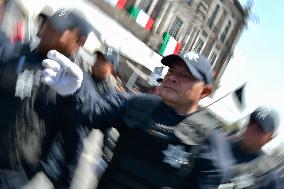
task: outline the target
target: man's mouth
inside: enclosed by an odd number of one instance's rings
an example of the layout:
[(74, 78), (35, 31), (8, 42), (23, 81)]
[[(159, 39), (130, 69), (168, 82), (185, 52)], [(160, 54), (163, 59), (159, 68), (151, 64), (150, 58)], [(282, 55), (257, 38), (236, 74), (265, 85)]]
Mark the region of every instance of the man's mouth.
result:
[(169, 85), (164, 85), (163, 88), (173, 90), (171, 91), (175, 91), (173, 88), (168, 86)]

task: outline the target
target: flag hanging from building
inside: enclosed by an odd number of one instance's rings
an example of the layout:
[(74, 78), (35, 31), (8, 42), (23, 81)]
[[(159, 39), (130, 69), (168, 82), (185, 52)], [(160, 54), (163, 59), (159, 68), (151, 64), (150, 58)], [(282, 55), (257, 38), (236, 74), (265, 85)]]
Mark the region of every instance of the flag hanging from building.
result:
[(134, 6), (130, 8), (129, 11), (130, 16), (135, 19), (136, 23), (140, 25), (142, 27), (149, 31), (150, 31), (151, 27), (153, 26), (154, 20), (147, 14), (142, 10), (137, 7)]
[(243, 108), (245, 104), (244, 103), (244, 89), (246, 85), (246, 83), (244, 84), (238, 88), (234, 91), (234, 95), (236, 96), (238, 104), (240, 108)]
[(172, 54), (178, 54), (180, 50), (181, 46), (181, 44), (174, 39), (168, 32), (165, 32), (163, 35), (163, 42), (160, 49), (159, 53), (163, 56), (166, 56)]
[(106, 2), (110, 4), (110, 5), (119, 9), (123, 9), (126, 3), (126, 0), (105, 0)]

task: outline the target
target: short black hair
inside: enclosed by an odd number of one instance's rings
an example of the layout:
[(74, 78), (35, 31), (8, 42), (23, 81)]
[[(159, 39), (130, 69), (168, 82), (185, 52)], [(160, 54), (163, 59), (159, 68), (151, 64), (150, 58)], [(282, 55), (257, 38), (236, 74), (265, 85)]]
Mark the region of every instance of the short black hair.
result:
[(108, 61), (102, 52), (98, 51), (95, 51), (94, 54), (96, 55), (97, 59), (96, 61), (101, 60), (104, 62), (102, 63), (107, 63)]

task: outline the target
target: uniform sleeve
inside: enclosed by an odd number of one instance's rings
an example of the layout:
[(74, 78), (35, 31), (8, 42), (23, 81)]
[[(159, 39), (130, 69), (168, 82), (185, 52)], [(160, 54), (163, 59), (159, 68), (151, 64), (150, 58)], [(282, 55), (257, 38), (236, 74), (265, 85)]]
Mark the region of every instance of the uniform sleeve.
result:
[(278, 189), (283, 188), (283, 185), (280, 185), (280, 179), (278, 174), (277, 176), (277, 172), (273, 170), (269, 171), (271, 172), (266, 173), (266, 175), (264, 175), (260, 182), (255, 185), (259, 184), (258, 185), (257, 188), (262, 189)]
[(217, 132), (212, 132), (204, 143), (200, 145), (199, 149), (197, 153), (195, 163), (194, 161), (194, 166), (187, 183), (183, 188), (194, 186), (193, 188), (207, 189), (216, 188), (221, 184), (232, 178), (233, 174), (230, 169), (233, 164), (233, 160), (229, 145), (225, 141), (225, 139), (220, 136)]
[(273, 173), (276, 178), (275, 178), (277, 185), (277, 187), (275, 188), (279, 189), (283, 187), (284, 185), (284, 169), (283, 164), (281, 167), (276, 170), (275, 169)]
[(79, 92), (71, 96), (67, 97), (60, 97), (60, 99), (64, 113), (68, 116), (68, 118), (75, 122), (78, 122), (84, 126), (91, 128), (99, 129), (104, 130), (108, 128), (117, 126), (122, 124), (122, 116), (128, 96), (122, 94), (118, 94), (113, 93), (112, 95), (107, 95), (107, 97), (103, 97), (97, 93), (95, 89), (91, 85), (90, 78), (84, 76), (83, 82)]
[(215, 130), (210, 133), (207, 143), (208, 145), (207, 149), (202, 149), (200, 153), (200, 161), (203, 161), (208, 162), (203, 165), (201, 172), (202, 176), (200, 182), (202, 187), (200, 188), (218, 188), (219, 185), (226, 182), (232, 178), (234, 174), (233, 173), (231, 168), (232, 168), (234, 164), (234, 160), (233, 156), (231, 152), (229, 143), (225, 140), (225, 137), (216, 131)]

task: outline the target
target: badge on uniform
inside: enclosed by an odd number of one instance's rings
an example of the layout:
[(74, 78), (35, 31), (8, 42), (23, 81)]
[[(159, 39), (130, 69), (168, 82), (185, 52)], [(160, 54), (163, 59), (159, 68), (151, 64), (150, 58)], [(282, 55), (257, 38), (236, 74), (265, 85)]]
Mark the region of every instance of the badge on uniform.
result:
[(189, 156), (193, 154), (186, 151), (184, 146), (180, 145), (175, 145), (169, 144), (167, 149), (161, 152), (165, 155), (163, 162), (164, 162), (172, 166), (172, 167), (180, 169), (182, 165), (188, 165), (189, 163)]
[(255, 181), (253, 175), (249, 173), (247, 174), (243, 174), (237, 177), (233, 178), (231, 183), (228, 183), (219, 185), (218, 189), (241, 189), (248, 188), (255, 185)]
[(227, 184), (222, 184), (218, 186), (218, 189), (234, 189), (235, 185), (234, 183), (225, 183)]
[(15, 90), (15, 95), (16, 97), (20, 97), (22, 101), (25, 97), (31, 97), (32, 93), (33, 87), (40, 84), (40, 79), (41, 71), (37, 71), (29, 70), (25, 69), (24, 72), (18, 74)]
[(236, 184), (236, 188), (238, 189), (247, 188), (253, 186), (255, 183), (255, 179), (253, 175), (254, 174), (248, 173), (247, 174), (243, 174), (233, 179), (234, 183)]
[(33, 83), (34, 75), (33, 71), (27, 70), (26, 70), (23, 72), (18, 74), (18, 76), (15, 91), (15, 96), (21, 98), (21, 100), (25, 98), (26, 97), (31, 97)]

